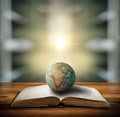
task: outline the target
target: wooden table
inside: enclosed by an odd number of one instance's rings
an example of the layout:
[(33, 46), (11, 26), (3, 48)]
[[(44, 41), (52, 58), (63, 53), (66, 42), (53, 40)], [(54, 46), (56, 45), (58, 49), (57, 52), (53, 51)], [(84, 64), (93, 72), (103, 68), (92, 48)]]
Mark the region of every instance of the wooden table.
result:
[(48, 117), (46, 116), (51, 116), (55, 115), (56, 117), (59, 116), (67, 116), (69, 117), (74, 115), (75, 116), (80, 116), (85, 117), (83, 116), (92, 117), (97, 117), (102, 116), (108, 117), (112, 116), (116, 117), (118, 116), (120, 117), (120, 83), (109, 83), (87, 82), (75, 83), (77, 84), (86, 86), (93, 87), (99, 90), (110, 103), (111, 103), (112, 107), (111, 109), (104, 109), (79, 107), (56, 107), (32, 108), (16, 108), (14, 109), (9, 107), (9, 105), (17, 93), (23, 89), (27, 87), (41, 85), (45, 83), (41, 83), (37, 82), (38, 83), (0, 83), (0, 117), (6, 116), (4, 117), (13, 116), (18, 116), (22, 117), (27, 116), (43, 116)]

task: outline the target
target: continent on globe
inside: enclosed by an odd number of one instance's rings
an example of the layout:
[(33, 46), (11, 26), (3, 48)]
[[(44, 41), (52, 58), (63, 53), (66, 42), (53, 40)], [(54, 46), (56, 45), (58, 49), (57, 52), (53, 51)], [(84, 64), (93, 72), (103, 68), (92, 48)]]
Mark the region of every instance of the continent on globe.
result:
[(67, 64), (62, 62), (58, 62), (58, 63), (53, 64), (48, 70), (46, 74), (46, 81), (49, 87), (54, 91), (59, 92), (69, 90), (73, 85), (76, 79), (75, 73), (71, 66)]

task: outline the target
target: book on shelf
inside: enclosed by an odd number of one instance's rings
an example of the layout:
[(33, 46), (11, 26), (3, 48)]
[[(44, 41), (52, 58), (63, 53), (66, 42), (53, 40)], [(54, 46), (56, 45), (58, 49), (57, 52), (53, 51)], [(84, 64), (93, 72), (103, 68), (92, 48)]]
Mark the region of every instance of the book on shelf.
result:
[(12, 102), (10, 106), (13, 107), (35, 107), (52, 106), (57, 106), (61, 103), (65, 106), (72, 106), (89, 107), (108, 108), (112, 107), (111, 106), (110, 104), (97, 89), (89, 87), (83, 86), (75, 85), (68, 91), (58, 93), (51, 90), (48, 86), (49, 85), (39, 85), (41, 86), (37, 86), (29, 87), (24, 89), (17, 95), (16, 96)]

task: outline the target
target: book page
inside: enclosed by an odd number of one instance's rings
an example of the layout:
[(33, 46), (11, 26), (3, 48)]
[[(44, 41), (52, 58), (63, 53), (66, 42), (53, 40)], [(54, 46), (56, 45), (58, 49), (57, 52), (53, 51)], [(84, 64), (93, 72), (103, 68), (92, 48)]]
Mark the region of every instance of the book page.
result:
[(105, 100), (105, 99), (95, 88), (85, 87), (87, 86), (74, 85), (70, 91), (62, 93), (59, 95), (61, 98), (62, 99), (68, 97), (72, 97), (86, 99), (91, 100), (102, 101), (107, 102), (107, 100)]
[(52, 97), (50, 96), (55, 97), (56, 97), (60, 99), (61, 101), (64, 98), (69, 97), (73, 97), (87, 99), (91, 100), (102, 101), (107, 102), (103, 97), (96, 89), (84, 86), (75, 85), (68, 91), (57, 93), (52, 91), (48, 86), (49, 85), (40, 85), (42, 86), (37, 86), (26, 88), (22, 91), (19, 94), (16, 98), (15, 101), (18, 100), (32, 99), (37, 98)]
[(20, 100), (32, 99), (39, 98), (52, 97), (50, 96), (55, 97), (57, 97), (57, 95), (55, 95), (55, 93), (47, 86), (49, 85), (42, 85), (40, 86), (35, 86), (26, 88), (20, 92), (16, 98), (15, 97), (15, 101)]

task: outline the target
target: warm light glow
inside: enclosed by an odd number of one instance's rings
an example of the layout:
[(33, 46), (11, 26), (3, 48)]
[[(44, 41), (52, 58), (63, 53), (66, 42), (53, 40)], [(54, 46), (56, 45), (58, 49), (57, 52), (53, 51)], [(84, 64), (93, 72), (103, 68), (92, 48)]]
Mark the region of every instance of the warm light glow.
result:
[(62, 52), (66, 50), (67, 47), (67, 49), (70, 48), (66, 46), (68, 46), (68, 43), (70, 43), (72, 39), (72, 24), (71, 17), (68, 13), (64, 11), (62, 13), (62, 6), (59, 5), (59, 7), (55, 5), (56, 6), (54, 6), (56, 10), (54, 12), (53, 5), (51, 10), (53, 11), (50, 11), (50, 14), (48, 18), (49, 18), (48, 25), (48, 43), (53, 46), (56, 51), (62, 51)]
[[(42, 29), (40, 30), (37, 28), (34, 29), (34, 24), (33, 26), (33, 30), (29, 30), (32, 32), (28, 34), (32, 40), (33, 38), (36, 45), (34, 50), (30, 52), (29, 52), (25, 59), (25, 61), (27, 64), (29, 69), (32, 70), (29, 72), (38, 76), (43, 75), (43, 79), (45, 74), (49, 66), (54, 63), (59, 62), (64, 62), (70, 64), (76, 72), (77, 78), (80, 79), (87, 78), (91, 72), (93, 69), (94, 70), (96, 64), (98, 60), (95, 55), (86, 50), (83, 45), (84, 45), (85, 40), (84, 42), (83, 40), (88, 38), (89, 35), (91, 35), (91, 30), (89, 33), (86, 29), (86, 23), (84, 26), (84, 21), (80, 20), (81, 18), (80, 16), (79, 20), (83, 22), (83, 26), (78, 24), (78, 27), (76, 24), (74, 28), (72, 18), (72, 14), (70, 14), (66, 8), (66, 5), (63, 2), (67, 0), (50, 0), (51, 2), (49, 7), (48, 18), (46, 21), (48, 21), (47, 25), (47, 29), (46, 33), (39, 33), (45, 30)], [(78, 22), (79, 21), (75, 20), (76, 21)], [(40, 36), (43, 35), (43, 37)]]
[(60, 50), (63, 50), (65, 47), (66, 46), (64, 40), (60, 39), (56, 40), (56, 41), (55, 45), (56, 43), (56, 48)]
[(54, 43), (53, 43), (56, 50), (61, 51), (65, 50), (67, 48), (67, 44), (68, 40), (67, 42), (65, 34), (61, 31), (61, 33), (56, 33), (58, 34), (54, 35), (53, 40), (54, 38)]

